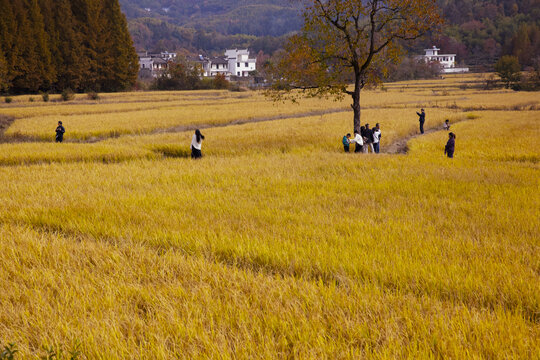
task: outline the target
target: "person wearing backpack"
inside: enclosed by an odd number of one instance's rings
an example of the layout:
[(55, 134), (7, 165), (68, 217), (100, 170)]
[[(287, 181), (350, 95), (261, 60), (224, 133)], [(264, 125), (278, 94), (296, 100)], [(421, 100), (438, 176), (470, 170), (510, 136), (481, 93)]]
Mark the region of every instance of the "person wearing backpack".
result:
[(350, 139), (351, 135), (352, 134), (348, 133), (343, 137), (342, 142), (344, 147), (344, 151), (347, 153), (351, 152), (350, 151), (350, 145), (351, 141)]

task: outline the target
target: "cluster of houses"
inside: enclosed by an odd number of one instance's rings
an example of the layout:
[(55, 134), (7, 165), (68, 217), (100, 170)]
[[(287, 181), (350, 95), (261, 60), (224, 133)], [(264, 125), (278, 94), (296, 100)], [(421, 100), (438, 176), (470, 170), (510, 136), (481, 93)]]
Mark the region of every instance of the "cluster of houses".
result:
[[(224, 75), (227, 79), (234, 78), (245, 78), (251, 76), (256, 70), (256, 59), (252, 57), (248, 49), (228, 49), (223, 56), (215, 57), (206, 57), (200, 54), (198, 57), (187, 59), (200, 65), (203, 71), (202, 77), (213, 77), (219, 75)], [(139, 76), (142, 78), (155, 78), (168, 68), (169, 61), (174, 61), (177, 55), (174, 53), (166, 52), (156, 53), (140, 52), (139, 57), (140, 71)], [(425, 55), (419, 55), (414, 57), (419, 61), (423, 61), (427, 63), (440, 63), (443, 73), (447, 74), (452, 73), (464, 73), (469, 71), (469, 68), (456, 66), (456, 54), (439, 54), (440, 49), (435, 46), (429, 49), (425, 49)]]
[[(194, 58), (187, 59), (192, 62), (200, 65), (203, 71), (203, 77), (213, 77), (217, 75), (222, 75), (229, 79), (232, 77), (249, 77), (256, 69), (256, 58), (252, 57), (248, 49), (231, 49), (225, 51), (224, 56), (216, 57), (207, 57), (200, 55)], [(138, 53), (140, 69), (139, 74), (139, 78), (157, 78), (162, 72), (168, 68), (169, 62), (175, 60), (176, 54), (167, 52), (155, 53), (142, 52)]]
[(171, 53), (166, 51), (159, 53), (138, 52), (139, 62), (139, 77), (144, 79), (145, 78), (155, 78), (159, 76), (162, 72), (168, 68), (168, 64), (170, 61), (174, 61), (176, 57), (176, 53)]

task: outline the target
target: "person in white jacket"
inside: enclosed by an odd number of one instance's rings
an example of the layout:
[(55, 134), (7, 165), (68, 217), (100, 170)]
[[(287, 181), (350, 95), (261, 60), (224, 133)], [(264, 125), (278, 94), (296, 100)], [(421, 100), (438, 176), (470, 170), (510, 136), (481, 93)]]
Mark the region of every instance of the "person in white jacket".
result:
[(199, 129), (197, 129), (194, 134), (192, 139), (191, 146), (191, 157), (195, 159), (201, 158), (202, 156), (202, 150), (201, 152), (202, 144), (202, 140), (205, 138), (201, 133)]
[(362, 151), (364, 144), (362, 137), (357, 129), (356, 131), (355, 129), (355, 137), (349, 142), (354, 143), (355, 143), (355, 153), (362, 152)]
[(380, 152), (380, 141), (381, 137), (382, 137), (379, 123), (377, 123), (375, 127), (374, 129), (373, 127), (373, 144), (375, 154)]

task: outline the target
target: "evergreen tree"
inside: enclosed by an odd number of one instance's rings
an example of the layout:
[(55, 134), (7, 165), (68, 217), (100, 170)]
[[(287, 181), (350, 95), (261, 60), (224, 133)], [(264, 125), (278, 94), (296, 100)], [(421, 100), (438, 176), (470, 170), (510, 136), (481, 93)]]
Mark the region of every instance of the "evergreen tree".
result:
[(15, 34), (16, 28), (14, 18), (14, 14), (11, 1), (9, 0), (0, 0), (0, 79), (2, 90), (7, 91), (9, 87), (11, 87), (12, 80), (14, 76), (14, 70), (13, 66), (15, 59), (15, 53), (14, 49), (15, 41)]
[(102, 29), (100, 25), (101, 22), (99, 8), (99, 0), (71, 0), (72, 9), (75, 20), (78, 25), (78, 31), (81, 38), (81, 48), (80, 50), (82, 54), (79, 60), (80, 70), (80, 80), (79, 88), (87, 90), (101, 91), (99, 80), (98, 69), (99, 51), (98, 42)]
[(50, 33), (54, 34), (54, 58), (55, 66), (58, 72), (56, 88), (61, 90), (69, 88), (77, 91), (86, 89), (81, 88), (82, 78), (84, 72), (84, 63), (82, 39), (81, 33), (75, 30), (79, 25), (74, 17), (69, 0), (55, 0), (54, 5), (51, 29)]
[(100, 83), (102, 91), (115, 91), (124, 90), (134, 85), (138, 71), (138, 58), (136, 53), (130, 36), (127, 29), (127, 22), (123, 14), (117, 1), (109, 1), (105, 0), (102, 3), (100, 18), (103, 22), (100, 24), (101, 32), (101, 37), (99, 42), (100, 58), (99, 65)]
[(8, 90), (12, 92), (35, 92), (39, 90), (63, 90), (69, 88), (74, 90), (117, 91), (131, 87), (135, 82), (138, 70), (138, 59), (129, 34), (126, 20), (116, 0), (0, 0), (0, 90)]
[(3, 54), (2, 49), (0, 49), (0, 93), (5, 91), (10, 87), (10, 83), (8, 70), (7, 67), (7, 63)]
[(15, 21), (14, 38), (13, 45), (10, 52), (10, 65), (12, 69), (13, 83), (13, 90), (16, 92), (23, 92), (29, 89), (36, 90), (39, 88), (38, 65), (39, 67), (38, 59), (35, 52), (35, 43), (32, 37), (32, 25), (28, 17), (28, 10), (24, 0), (13, 0), (12, 4), (13, 14)]
[(31, 29), (30, 33), (33, 40), (32, 44), (33, 48), (32, 50), (36, 57), (32, 62), (33, 68), (37, 81), (28, 88), (28, 90), (32, 91), (49, 89), (56, 79), (56, 70), (52, 64), (52, 57), (47, 34), (45, 31), (45, 25), (43, 16), (37, 0), (27, 0), (29, 13), (29, 18), (31, 25)]

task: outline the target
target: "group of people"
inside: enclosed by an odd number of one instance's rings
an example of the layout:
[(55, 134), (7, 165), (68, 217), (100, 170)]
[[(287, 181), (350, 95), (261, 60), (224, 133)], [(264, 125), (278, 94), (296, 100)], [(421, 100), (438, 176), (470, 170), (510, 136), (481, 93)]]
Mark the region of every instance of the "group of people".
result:
[[(453, 158), (455, 149), (455, 145), (456, 135), (452, 132), (449, 133), (449, 138), (445, 146), (444, 153), (449, 158)], [(421, 134), (424, 134), (424, 125), (426, 117), (425, 109), (421, 109), (421, 112), (416, 114), (419, 116), (419, 129)], [(450, 131), (450, 126), (449, 119), (446, 119), (443, 125), (443, 130)]]
[(360, 130), (355, 130), (355, 136), (351, 140), (351, 134), (349, 133), (344, 136), (342, 140), (345, 152), (350, 152), (350, 145), (354, 143), (355, 147), (354, 152), (356, 153), (360, 152), (367, 153), (371, 150), (371, 153), (380, 153), (380, 141), (382, 136), (379, 123), (378, 122), (374, 128), (370, 128), (368, 123), (361, 127)]
[[(352, 139), (350, 132), (343, 137), (342, 141), (345, 152), (350, 152), (350, 145), (354, 143), (355, 147), (354, 152), (370, 153), (369, 152), (378, 154), (380, 151), (380, 143), (382, 136), (379, 122), (371, 129), (367, 123), (358, 130), (355, 130), (355, 135)], [(202, 157), (202, 142), (205, 138), (198, 128), (193, 135), (190, 147), (191, 151), (191, 158), (197, 159)], [(450, 131), (448, 140), (443, 153), (450, 158), (454, 157), (456, 135)], [(62, 121), (59, 121), (56, 130), (56, 136), (55, 141), (61, 143), (65, 132)], [(420, 133), (424, 133), (424, 125), (426, 116), (424, 108), (420, 113), (417, 113), (419, 117)], [(442, 129), (449, 131), (450, 127), (449, 120), (446, 119)]]
[[(352, 139), (350, 132), (344, 136), (342, 140), (343, 146), (346, 153), (350, 152), (350, 145), (354, 143), (355, 147), (354, 153), (360, 152), (367, 153), (371, 150), (372, 153), (380, 153), (380, 141), (382, 136), (379, 123), (378, 122), (374, 128), (370, 129), (369, 124), (361, 127), (360, 131), (355, 130), (355, 135)], [(450, 158), (453, 158), (455, 149), (455, 143), (456, 135), (450, 131), (449, 138), (444, 150), (444, 154)], [(417, 114), (419, 117), (419, 129), (421, 134), (424, 134), (424, 126), (426, 119), (426, 114), (423, 108)], [(450, 128), (449, 119), (446, 119), (443, 125), (443, 129), (449, 132)]]

